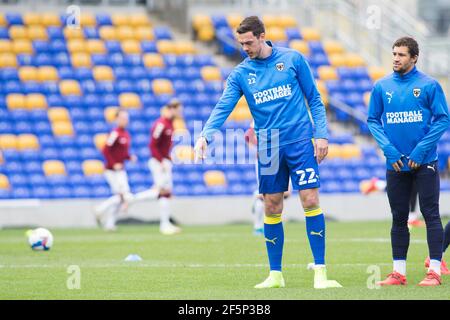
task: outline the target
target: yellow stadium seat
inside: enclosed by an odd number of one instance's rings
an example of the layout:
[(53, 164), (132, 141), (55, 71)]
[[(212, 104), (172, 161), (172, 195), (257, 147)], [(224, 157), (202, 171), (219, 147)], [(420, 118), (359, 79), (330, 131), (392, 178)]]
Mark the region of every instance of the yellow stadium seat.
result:
[(267, 30), (267, 28), (275, 27), (279, 26), (279, 24), (278, 17), (274, 15), (268, 14), (267, 14), (262, 17), (262, 20)]
[(135, 40), (135, 29), (127, 25), (125, 26), (121, 26), (116, 28), (117, 36), (119, 41), (130, 40)]
[(130, 14), (129, 22), (131, 26), (136, 27), (150, 27), (152, 24), (147, 14), (143, 13), (136, 13), (131, 15)]
[(293, 40), (289, 42), (289, 47), (298, 51), (303, 54), (307, 56), (310, 54), (310, 49), (307, 42), (303, 40)]
[(138, 95), (134, 93), (121, 93), (119, 96), (119, 103), (122, 108), (140, 108), (142, 107), (140, 99)]
[(195, 54), (197, 51), (193, 42), (191, 41), (176, 41), (174, 45), (176, 55), (177, 54)]
[(140, 54), (141, 52), (141, 46), (139, 41), (135, 40), (126, 40), (121, 42), (121, 46), (122, 50), (125, 54)]
[(347, 159), (360, 158), (361, 156), (361, 150), (359, 146), (354, 144), (345, 144), (341, 146), (342, 150), (342, 158)]
[(60, 121), (51, 123), (54, 136), (73, 136), (74, 134), (73, 126), (72, 126), (71, 122), (65, 121)]
[(322, 99), (322, 101), (326, 107), (329, 103), (328, 92), (327, 88), (324, 82), (325, 81), (320, 80), (316, 80), (316, 83), (317, 87)]
[(56, 68), (52, 66), (41, 66), (43, 67), (39, 67), (37, 70), (38, 81), (44, 82), (47, 81), (57, 81), (59, 80), (59, 76)]
[(48, 36), (46, 28), (42, 26), (38, 25), (30, 25), (27, 30), (28, 35), (28, 39), (33, 41), (38, 40), (47, 40), (48, 38)]
[(245, 96), (242, 96), (238, 101), (236, 105), (237, 108), (247, 107), (248, 109), (248, 104), (246, 100)]
[(174, 147), (173, 152), (177, 160), (190, 163), (191, 162), (194, 160), (195, 153), (192, 147), (187, 145), (178, 145)]
[(5, 17), (3, 13), (0, 13), (0, 26), (3, 27), (7, 26), (7, 22)]
[(323, 42), (323, 46), (324, 50), (328, 55), (335, 54), (339, 53), (340, 54), (345, 52), (345, 48), (343, 46), (341, 42), (333, 40), (326, 40), (324, 41)]
[(61, 21), (59, 16), (55, 13), (49, 13), (51, 12), (47, 13), (44, 13), (41, 18), (41, 24), (46, 27), (57, 27), (61, 26)]
[(22, 16), (23, 21), (25, 25), (37, 25), (41, 24), (42, 20), (41, 19), (41, 15), (37, 13), (33, 12), (27, 12), (29, 13), (24, 13)]
[(341, 158), (342, 156), (342, 150), (340, 145), (338, 144), (329, 144), (327, 157), (328, 159), (332, 159)]
[(118, 38), (116, 28), (112, 26), (101, 26), (99, 30), (99, 37), (105, 41), (110, 41), (117, 40)]
[(19, 79), (22, 81), (38, 81), (38, 71), (36, 67), (30, 66), (23, 66), (18, 69)]
[(116, 13), (111, 15), (112, 24), (115, 26), (126, 26), (131, 24), (131, 21), (130, 16), (122, 13)]
[(39, 148), (39, 142), (37, 137), (33, 134), (20, 134), (17, 138), (17, 146), (19, 150), (38, 150)]
[(369, 106), (371, 96), (371, 92), (369, 91), (367, 92), (365, 92), (363, 96), (364, 102), (367, 107)]
[(12, 53), (4, 53), (0, 54), (0, 68), (13, 67), (17, 67), (18, 65), (16, 55)]
[(170, 40), (161, 40), (157, 41), (157, 49), (159, 53), (164, 54), (175, 54), (176, 52), (176, 46), (174, 42)]
[(204, 173), (204, 181), (206, 185), (206, 186), (210, 187), (219, 186), (225, 186), (226, 184), (226, 180), (224, 172), (217, 170), (209, 170)]
[(174, 92), (173, 86), (171, 81), (166, 79), (156, 79), (152, 81), (152, 87), (153, 91), (156, 95), (165, 94), (173, 94)]
[(165, 65), (164, 60), (161, 54), (155, 53), (148, 53), (143, 55), (143, 60), (144, 64), (147, 68), (158, 67), (160, 68), (164, 68)]
[(198, 31), (205, 27), (213, 27), (212, 21), (210, 16), (209, 15), (201, 14), (196, 14), (195, 16), (194, 14), (192, 21), (192, 25), (194, 30)]
[(322, 38), (321, 37), (319, 30), (316, 29), (311, 27), (304, 27), (300, 30), (303, 40), (308, 41), (318, 41)]
[(334, 53), (336, 54), (331, 54), (328, 56), (328, 60), (329, 60), (331, 66), (336, 67), (342, 67), (347, 66), (347, 58), (345, 54), (339, 53)]
[(88, 68), (92, 66), (91, 56), (89, 54), (85, 53), (75, 53), (71, 55), (71, 62), (73, 67), (77, 68), (82, 67), (86, 67)]
[(12, 44), (9, 40), (1, 39), (0, 40), (0, 54), (5, 53), (11, 53), (12, 51)]
[(19, 109), (25, 109), (26, 107), (26, 99), (24, 95), (22, 94), (8, 94), (6, 100), (7, 105), (8, 109), (12, 110)]
[(108, 66), (97, 66), (93, 68), (93, 76), (96, 81), (113, 81), (114, 79), (114, 74), (112, 68)]
[(297, 26), (297, 22), (295, 18), (292, 15), (284, 14), (285, 15), (281, 15), (279, 19), (279, 26), (283, 28), (293, 28)]
[(27, 40), (15, 40), (14, 42), (13, 40), (12, 47), (13, 51), (16, 55), (21, 54), (33, 54), (33, 51), (32, 42)]
[(222, 80), (220, 68), (213, 66), (205, 66), (201, 68), (201, 73), (203, 80), (208, 81), (217, 81)]
[(66, 170), (65, 166), (63, 162), (59, 160), (47, 160), (43, 162), (43, 169), (45, 176), (62, 175), (66, 175)]
[(103, 150), (104, 145), (105, 146), (107, 138), (108, 138), (108, 134), (104, 133), (99, 133), (94, 136), (94, 143), (96, 147), (99, 151)]
[(105, 108), (104, 112), (105, 120), (109, 123), (111, 123), (115, 121), (116, 115), (119, 108), (114, 106), (110, 106), (110, 107)]
[(146, 27), (141, 27), (136, 27), (134, 30), (134, 38), (139, 41), (153, 41), (155, 37), (154, 36), (154, 32), (152, 28)]
[(105, 54), (106, 52), (106, 48), (104, 43), (102, 40), (94, 39), (90, 39), (86, 41), (86, 51), (90, 54)]
[(11, 134), (4, 134), (0, 135), (0, 149), (6, 150), (8, 149), (13, 150), (17, 149), (17, 138), (15, 135)]
[(202, 41), (207, 42), (214, 40), (215, 36), (215, 31), (213, 27), (208, 27), (205, 27), (199, 30), (197, 34), (198, 40)]
[(273, 41), (283, 41), (287, 40), (287, 36), (285, 30), (279, 27), (271, 27), (266, 29), (266, 39)]
[(354, 53), (347, 53), (346, 56), (346, 65), (349, 67), (358, 67), (365, 66), (366, 64), (365, 60), (359, 55)]
[(0, 189), (8, 189), (10, 188), (10, 184), (7, 176), (3, 174), (0, 174)]
[(247, 106), (243, 107), (241, 107), (237, 106), (233, 111), (230, 116), (229, 115), (230, 120), (240, 121), (244, 121), (251, 120), (252, 118), (252, 116), (248, 107)]
[(85, 160), (82, 164), (82, 166), (83, 172), (85, 176), (98, 175), (99, 175), (103, 174), (104, 170), (104, 166), (102, 161), (98, 160)]
[(371, 78), (374, 82), (382, 78), (387, 75), (386, 69), (376, 66), (370, 66), (368, 69), (369, 74)]
[(10, 39), (15, 40), (19, 39), (28, 40), (28, 35), (27, 28), (23, 26), (19, 25), (14, 25), (9, 27), (9, 33)]
[(84, 34), (83, 29), (80, 28), (66, 27), (63, 30), (63, 32), (64, 36), (67, 41), (78, 40), (82, 40), (85, 38)]
[(69, 113), (67, 109), (63, 107), (53, 107), (49, 109), (48, 110), (48, 117), (51, 122), (70, 122), (70, 117)]
[(63, 80), (59, 82), (59, 87), (61, 95), (81, 95), (81, 88), (78, 81), (74, 80)]
[(237, 28), (241, 22), (244, 18), (242, 15), (238, 14), (229, 14), (226, 18), (228, 23), (232, 30), (238, 29)]
[(25, 104), (26, 102), (26, 107), (28, 110), (45, 109), (47, 108), (47, 105), (46, 96), (42, 94), (34, 93), (32, 94), (28, 94), (26, 97)]
[(88, 13), (83, 11), (81, 15), (80, 16), (80, 23), (82, 28), (87, 27), (95, 27), (97, 23), (96, 20), (96, 18), (94, 14)]
[(71, 54), (76, 53), (82, 53), (87, 52), (87, 47), (86, 42), (82, 39), (72, 39), (74, 40), (67, 41), (67, 48), (68, 50)]
[(320, 66), (318, 69), (319, 78), (322, 80), (326, 81), (329, 80), (336, 80), (338, 79), (338, 75), (335, 68), (331, 66)]

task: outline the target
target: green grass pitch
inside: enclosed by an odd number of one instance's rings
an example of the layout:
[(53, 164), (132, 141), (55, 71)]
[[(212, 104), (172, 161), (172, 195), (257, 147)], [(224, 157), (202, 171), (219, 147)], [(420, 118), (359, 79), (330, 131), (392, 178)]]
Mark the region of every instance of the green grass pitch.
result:
[[(408, 287), (369, 289), (367, 283), (370, 275), (367, 270), (370, 265), (380, 266), (382, 278), (391, 271), (389, 222), (327, 223), (327, 261), (329, 278), (338, 280), (344, 287), (339, 289), (317, 290), (312, 288), (313, 273), (305, 267), (312, 260), (303, 223), (286, 223), (285, 225), (284, 274), (287, 288), (262, 290), (253, 289), (254, 285), (264, 280), (268, 273), (267, 261), (263, 237), (253, 236), (249, 225), (183, 227), (183, 234), (172, 236), (159, 235), (157, 226), (121, 226), (118, 232), (111, 234), (100, 230), (62, 229), (52, 230), (55, 240), (53, 248), (48, 252), (33, 252), (27, 244), (23, 229), (12, 229), (0, 230), (0, 299), (450, 299), (450, 275), (443, 279), (443, 285), (435, 288), (420, 288), (416, 285), (424, 276), (423, 260), (427, 254), (425, 227), (411, 230), (411, 242), (408, 260)], [(67, 269), (69, 265), (78, 265), (81, 272), (80, 289), (67, 289), (67, 281), (70, 276)], [(125, 262), (124, 258), (129, 254), (138, 254), (144, 259), (140, 262)]]

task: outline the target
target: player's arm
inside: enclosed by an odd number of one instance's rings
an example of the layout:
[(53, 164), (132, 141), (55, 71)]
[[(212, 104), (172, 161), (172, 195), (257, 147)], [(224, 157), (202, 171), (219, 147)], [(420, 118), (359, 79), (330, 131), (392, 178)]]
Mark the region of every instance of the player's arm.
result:
[(107, 162), (108, 163), (112, 164), (114, 170), (120, 170), (124, 167), (121, 163), (117, 162), (113, 155), (112, 149), (118, 138), (118, 132), (114, 130), (108, 135), (103, 151), (104, 156)]
[(424, 159), (433, 147), (434, 149), (440, 138), (449, 127), (449, 115), (448, 108), (443, 90), (437, 81), (430, 88), (428, 95), (428, 100), (433, 116), (429, 132), (421, 139), (410, 155), (410, 160), (409, 164), (411, 168), (416, 168), (421, 165)]
[(308, 103), (314, 124), (314, 135), (315, 153), (319, 163), (325, 158), (328, 152), (328, 134), (327, 125), (326, 110), (315, 82), (310, 66), (302, 55), (298, 53), (296, 66), (297, 78)]
[(152, 130), (151, 135), (150, 148), (153, 159), (154, 158), (160, 162), (162, 162), (164, 158), (161, 152), (160, 151), (160, 146), (159, 146), (161, 139), (162, 134), (164, 130), (164, 124), (160, 122), (157, 122)]
[(237, 72), (233, 71), (230, 75), (227, 80), (225, 89), (221, 97), (212, 112), (204, 127), (199, 139), (197, 141), (195, 148), (196, 158), (204, 159), (207, 144), (211, 142), (214, 132), (220, 129), (225, 121), (233, 110), (236, 104), (241, 97), (243, 93), (237, 77)]
[(381, 92), (381, 88), (376, 84), (372, 91), (370, 100), (369, 104), (368, 119), (367, 121), (369, 129), (379, 146), (382, 150), (385, 156), (388, 161), (393, 167), (395, 171), (400, 171), (403, 164), (401, 160), (402, 155), (389, 140), (386, 134), (382, 125), (381, 119), (383, 112), (383, 104)]

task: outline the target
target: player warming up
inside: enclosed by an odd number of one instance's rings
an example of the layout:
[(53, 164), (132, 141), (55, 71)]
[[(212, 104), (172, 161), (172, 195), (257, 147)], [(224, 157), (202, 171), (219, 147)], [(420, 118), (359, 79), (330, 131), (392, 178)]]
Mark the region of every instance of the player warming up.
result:
[[(244, 18), (237, 29), (237, 38), (248, 57), (233, 70), (227, 80), (227, 84), (222, 96), (212, 112), (195, 147), (197, 159), (205, 159), (207, 144), (211, 142), (214, 134), (222, 125), (234, 108), (241, 96), (245, 96), (255, 123), (255, 128), (258, 144), (258, 169), (259, 193), (263, 195), (265, 208), (264, 233), (271, 272), (266, 280), (254, 288), (277, 288), (285, 286), (282, 271), (282, 260), (284, 241), (284, 232), (282, 220), (283, 195), (288, 189), (289, 178), (291, 178), (293, 189), (298, 191), (305, 212), (307, 232), (315, 263), (314, 288), (329, 288), (342, 286), (336, 281), (327, 279), (325, 263), (325, 219), (319, 203), (319, 185), (318, 165), (328, 153), (328, 135), (325, 109), (318, 91), (310, 68), (303, 55), (292, 49), (272, 46), (270, 42), (265, 41), (265, 26), (257, 16)], [(309, 116), (304, 95), (308, 102), (314, 126)]]
[(170, 214), (171, 194), (173, 185), (172, 180), (172, 163), (170, 155), (172, 144), (172, 137), (174, 129), (173, 122), (180, 112), (180, 102), (174, 99), (161, 109), (161, 117), (155, 121), (151, 129), (151, 135), (149, 147), (151, 152), (152, 157), (148, 163), (154, 182), (156, 188), (163, 191), (163, 194), (158, 198), (160, 214), (160, 232), (167, 235), (171, 235), (181, 232), (181, 229), (170, 222)]
[(442, 88), (436, 80), (421, 72), (415, 67), (419, 54), (419, 46), (413, 38), (404, 37), (397, 40), (393, 46), (393, 73), (378, 81), (375, 85), (372, 92), (369, 106), (368, 127), (386, 157), (387, 163), (386, 183), (389, 202), (393, 219), (391, 231), (391, 240), (393, 260), (393, 272), (389, 274), (386, 280), (379, 282), (380, 285), (406, 285), (406, 262), (410, 239), (408, 226), (409, 202), (413, 185), (415, 182), (419, 198), (419, 205), (426, 224), (428, 245), (430, 260), (425, 279), (420, 282), (419, 286), (437, 286), (441, 284), (441, 264), (443, 244), (443, 230), (439, 210), (440, 181), (437, 163), (437, 142), (449, 126), (448, 108)]
[(108, 231), (116, 231), (116, 220), (119, 212), (127, 210), (128, 204), (128, 200), (131, 194), (126, 171), (124, 165), (125, 160), (129, 160), (136, 161), (136, 156), (129, 154), (129, 150), (131, 141), (130, 136), (126, 128), (129, 122), (129, 116), (127, 111), (123, 110), (118, 110), (116, 116), (116, 128), (111, 131), (107, 138), (106, 143), (102, 150), (105, 160), (105, 177), (111, 189), (113, 196), (106, 200), (96, 208), (95, 213), (98, 224)]

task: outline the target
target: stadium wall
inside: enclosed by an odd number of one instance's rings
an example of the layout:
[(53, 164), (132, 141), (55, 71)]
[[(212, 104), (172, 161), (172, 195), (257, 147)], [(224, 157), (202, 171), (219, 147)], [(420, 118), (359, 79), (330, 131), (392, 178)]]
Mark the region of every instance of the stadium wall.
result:
[[(17, 201), (13, 200), (0, 202), (0, 227), (14, 227), (37, 226), (65, 228), (69, 227), (92, 228), (97, 226), (91, 209), (102, 200), (29, 200)], [(172, 207), (173, 217), (178, 223), (185, 225), (203, 225), (241, 223), (250, 223), (252, 219), (251, 211), (252, 197), (246, 196), (238, 196), (234, 197), (213, 197), (197, 198), (182, 197), (173, 199)], [(367, 221), (386, 220), (390, 219), (390, 213), (386, 195), (382, 193), (368, 196), (363, 196), (359, 194), (334, 194), (321, 196), (321, 205), (328, 218), (339, 221)], [(156, 222), (158, 218), (158, 202), (137, 203), (130, 208), (127, 218), (133, 218), (147, 222)], [(298, 197), (293, 196), (285, 201), (284, 215), (286, 220), (303, 221), (304, 217)], [(441, 193), (441, 214), (448, 216), (450, 212), (450, 192)]]

